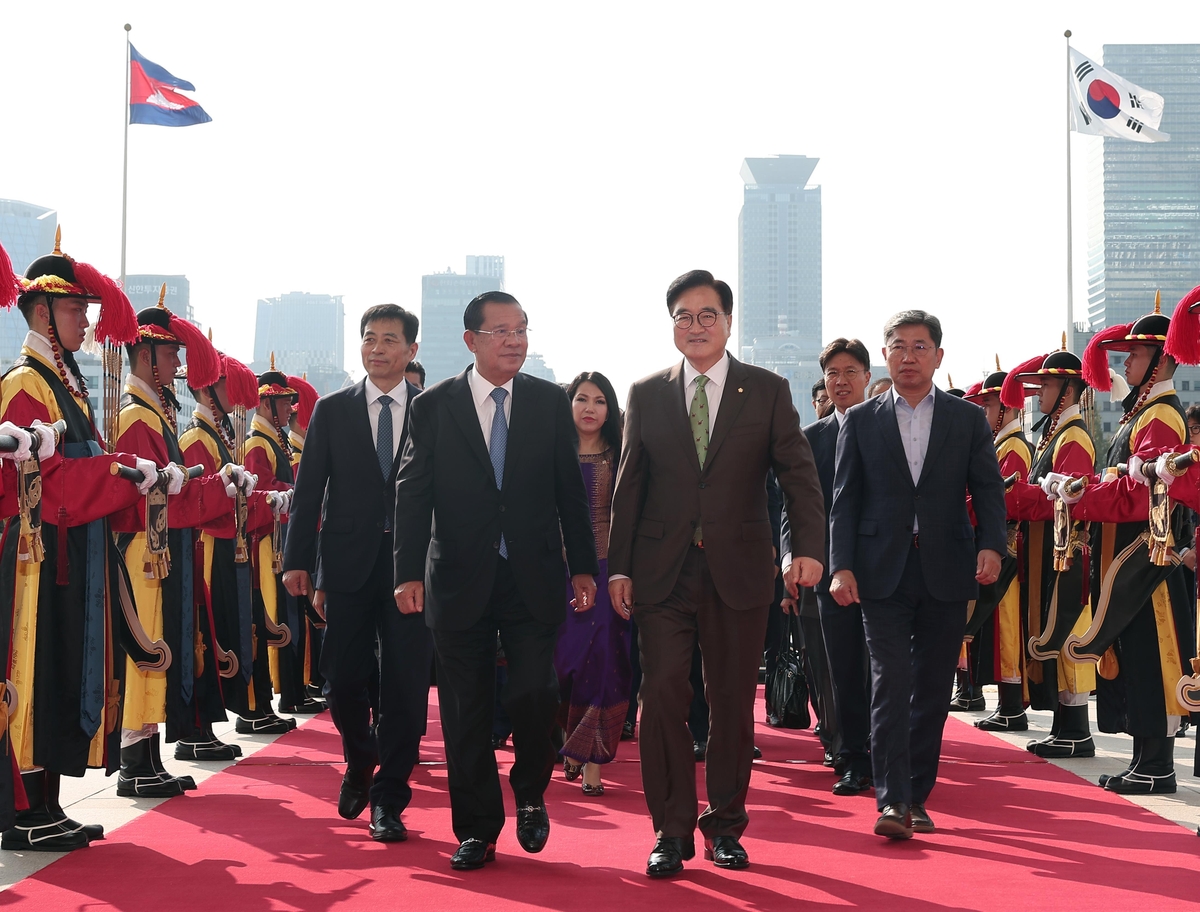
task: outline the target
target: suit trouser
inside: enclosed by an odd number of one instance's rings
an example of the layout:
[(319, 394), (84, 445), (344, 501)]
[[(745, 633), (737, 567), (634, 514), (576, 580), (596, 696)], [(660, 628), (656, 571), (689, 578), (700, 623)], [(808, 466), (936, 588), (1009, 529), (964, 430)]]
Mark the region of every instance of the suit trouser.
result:
[(690, 547), (673, 592), (660, 604), (634, 606), (639, 628), (643, 677), (641, 690), (642, 716), (639, 742), (644, 791), (656, 833), (690, 841), (697, 824), (697, 802), (692, 737), (687, 725), (692, 689), (689, 678), (697, 638), (703, 655), (704, 687), (711, 715), (705, 769), (708, 806), (698, 819), (704, 836), (741, 835), (749, 821), (745, 806), (751, 770), (753, 745), (753, 710), (769, 605), (746, 610), (733, 610), (718, 596), (702, 549)]
[(803, 666), (809, 689), (809, 696), (817, 717), (819, 728), (819, 739), (825, 749), (835, 756), (840, 756), (845, 748), (839, 720), (833, 682), (820, 617), (802, 612), (798, 619), (803, 641)]
[[(376, 769), (370, 795), (372, 806), (385, 804), (403, 811), (413, 796), (408, 780), (418, 757), (419, 744), (428, 711), (429, 669), (431, 657), (431, 639), (422, 614), (402, 615), (394, 604), (392, 535), (384, 533), (368, 581), (355, 593), (326, 589), (326, 628), (320, 664), (331, 716), (342, 737), (344, 755), (349, 768), (356, 771)], [(372, 708), (367, 685), (375, 668), (379, 677), (379, 702), (377, 723), (372, 727)]]
[(886, 600), (863, 599), (861, 604), (872, 675), (871, 728), (871, 753), (877, 805), (880, 809), (889, 804), (924, 804), (936, 781), (943, 731), (949, 708), (948, 694), (965, 630), (966, 601), (941, 601), (930, 595), (923, 576), (918, 548), (910, 546), (905, 568), (896, 590)]
[(871, 775), (869, 754), (870, 734), (870, 716), (869, 663), (861, 605), (855, 604), (844, 607), (838, 605), (828, 593), (817, 593), (822, 631), (834, 693), (834, 705), (842, 746), (840, 754), (857, 775)]
[(518, 806), (540, 803), (558, 756), (551, 739), (559, 703), (559, 687), (552, 660), (559, 626), (534, 619), (521, 597), (507, 560), (499, 559), (487, 610), (476, 624), (463, 631), (434, 630), (439, 701), (447, 756), (453, 832), (460, 841), (473, 837), (493, 843), (503, 828), (505, 815), (497, 766), (491, 742), (495, 712), (497, 630), (507, 659), (507, 681), (500, 694), (501, 702), (511, 720), (515, 759), (509, 778)]

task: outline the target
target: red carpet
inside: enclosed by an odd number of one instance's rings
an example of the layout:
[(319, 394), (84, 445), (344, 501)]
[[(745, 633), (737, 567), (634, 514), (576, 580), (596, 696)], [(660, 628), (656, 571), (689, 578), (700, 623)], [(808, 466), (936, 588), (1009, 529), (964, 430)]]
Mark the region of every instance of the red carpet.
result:
[(873, 836), (874, 799), (832, 797), (833, 773), (820, 765), (820, 750), (811, 732), (779, 732), (760, 725), (758, 740), (766, 759), (755, 764), (747, 845), (753, 864), (747, 872), (723, 872), (696, 857), (681, 878), (652, 882), (642, 873), (652, 839), (641, 795), (635, 744), (626, 743), (605, 776), (607, 792), (601, 799), (586, 799), (557, 773), (546, 797), (553, 825), (546, 851), (533, 857), (519, 850), (509, 819), (495, 862), (480, 871), (457, 873), (447, 865), (453, 850), (440, 733), (435, 720), (414, 777), (415, 799), (405, 816), (411, 840), (387, 847), (368, 840), (365, 818), (346, 823), (334, 808), (342, 770), (338, 737), (326, 714), (227, 771), (112, 833), (109, 839), (65, 857), (0, 895), (0, 906), (39, 910), (228, 910), (238, 912), (277, 910), (587, 910), (846, 909), (1196, 909), (1200, 904), (1200, 839), (1183, 829), (956, 720), (948, 724), (941, 779), (929, 806), (940, 833), (894, 844)]

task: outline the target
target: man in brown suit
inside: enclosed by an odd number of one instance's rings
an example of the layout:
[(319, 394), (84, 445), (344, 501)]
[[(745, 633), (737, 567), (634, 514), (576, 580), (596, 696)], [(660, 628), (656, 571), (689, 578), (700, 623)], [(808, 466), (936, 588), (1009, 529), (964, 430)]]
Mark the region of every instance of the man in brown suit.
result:
[(709, 805), (697, 821), (705, 840), (705, 856), (721, 867), (746, 868), (749, 859), (739, 840), (749, 820), (745, 808), (753, 750), (753, 709), (768, 612), (774, 593), (775, 560), (765, 485), (768, 468), (774, 469), (784, 493), (793, 539), (788, 581), (811, 587), (821, 579), (825, 537), (823, 497), (809, 444), (802, 433), (786, 380), (769, 371), (739, 362), (726, 353), (733, 302), (729, 285), (698, 269), (677, 278), (667, 290), (667, 304), (684, 362), (634, 383), (629, 393), (621, 461), (614, 496), (609, 550), (610, 594), (614, 610), (638, 623), (643, 673), (640, 745), (644, 790), (657, 838), (646, 869), (651, 878), (675, 875), (693, 855), (697, 812), (694, 753), (686, 719), (692, 695), (689, 676), (694, 646), (699, 641), (711, 722), (705, 773)]

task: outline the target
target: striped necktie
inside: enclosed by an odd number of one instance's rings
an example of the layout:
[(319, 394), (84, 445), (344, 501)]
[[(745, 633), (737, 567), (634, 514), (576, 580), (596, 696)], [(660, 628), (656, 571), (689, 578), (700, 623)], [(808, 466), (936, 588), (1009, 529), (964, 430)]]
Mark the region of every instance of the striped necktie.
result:
[[(495, 404), (495, 412), (491, 428), (489, 445), (490, 457), (493, 467), (497, 489), (502, 490), (503, 486), (508, 429), (504, 409), (504, 403), (508, 393), (504, 388), (496, 387), (490, 395)], [(507, 559), (508, 555), (506, 542), (502, 534), (500, 541), (499, 550), (500, 556)]]

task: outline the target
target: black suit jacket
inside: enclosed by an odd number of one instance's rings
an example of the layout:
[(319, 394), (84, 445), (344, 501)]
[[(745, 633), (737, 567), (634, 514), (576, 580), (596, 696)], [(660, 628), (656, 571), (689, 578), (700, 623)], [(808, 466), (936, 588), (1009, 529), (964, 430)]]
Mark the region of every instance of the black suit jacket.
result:
[[(887, 599), (897, 588), (911, 547), (914, 517), (918, 518), (921, 562), (926, 587), (932, 596), (943, 601), (966, 601), (977, 597), (978, 586), (975, 580), (977, 549), (1005, 553), (1007, 545), (1004, 491), (991, 434), (982, 408), (936, 389), (930, 435), (920, 479), (914, 486), (899, 433), (893, 395), (889, 392), (849, 409), (837, 440), (834, 488), (830, 530), (830, 572), (848, 569), (855, 574), (861, 599)], [(978, 526), (976, 531), (969, 520), (964, 491), (971, 493)]]
[[(823, 496), (826, 521), (828, 525), (833, 495), (836, 449), (839, 427), (835, 412), (803, 428), (803, 432), (811, 447)], [(791, 533), (789, 520), (785, 510), (781, 518), (780, 553), (781, 558), (791, 551)], [(824, 574), (815, 589), (820, 593), (827, 593), (831, 578), (829, 556), (829, 546), (827, 538)]]
[(396, 485), (395, 581), (425, 580), (425, 620), (435, 630), (464, 630), (476, 623), (487, 609), (499, 557), (500, 537), (505, 538), (510, 568), (523, 601), (533, 617), (550, 624), (563, 621), (567, 602), (563, 552), (572, 574), (598, 574), (590, 511), (577, 454), (577, 437), (568, 400), (559, 386), (521, 372), (514, 378), (503, 486), (499, 491), (467, 379), (472, 366), (458, 376), (433, 385), (414, 404), (409, 436)]
[(410, 426), (414, 403), (422, 391), (406, 381), (408, 398), (399, 445), (389, 479), (382, 476), (368, 416), (364, 381), (319, 398), (307, 431), (302, 470), (298, 473), (284, 553), (284, 570), (316, 570), (315, 587), (340, 592), (355, 592), (367, 582), (384, 532), (385, 518), (393, 512), (395, 483)]

